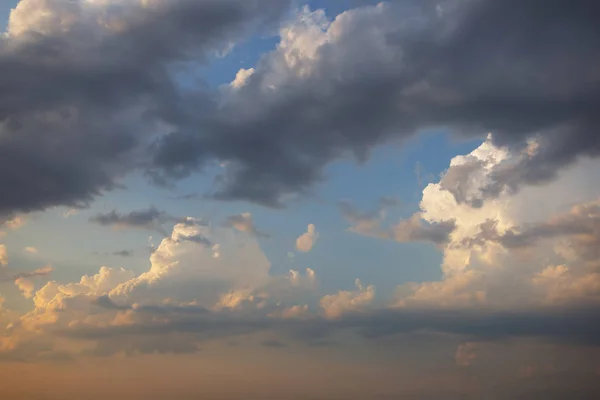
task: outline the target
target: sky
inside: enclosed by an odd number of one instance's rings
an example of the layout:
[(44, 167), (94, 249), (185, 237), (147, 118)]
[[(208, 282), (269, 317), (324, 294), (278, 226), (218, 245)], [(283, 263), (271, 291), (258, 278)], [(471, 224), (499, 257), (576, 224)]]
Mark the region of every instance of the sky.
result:
[(0, 7), (0, 399), (276, 399), (280, 400), (429, 399), (594, 399), (600, 397), (600, 187), (600, 74), (600, 4), (593, 0), (402, 0), (382, 2), (357, 0), (5, 0)]

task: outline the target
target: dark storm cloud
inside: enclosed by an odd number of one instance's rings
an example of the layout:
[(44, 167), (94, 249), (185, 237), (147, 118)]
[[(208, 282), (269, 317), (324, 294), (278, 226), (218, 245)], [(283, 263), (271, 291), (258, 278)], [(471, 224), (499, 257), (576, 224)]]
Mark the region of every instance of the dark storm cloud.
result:
[[(28, 212), (58, 205), (84, 206), (99, 193), (115, 188), (115, 179), (144, 163), (143, 151), (155, 134), (158, 122), (170, 124), (176, 129), (190, 124), (194, 114), (203, 109), (205, 95), (185, 93), (176, 85), (172, 71), (183, 68), (186, 62), (206, 62), (209, 52), (221, 49), (231, 40), (235, 40), (258, 25), (270, 25), (287, 6), (286, 1), (224, 0), (175, 0), (162, 2), (154, 7), (144, 7), (133, 2), (107, 7), (80, 1), (59, 1), (42, 3), (43, 10), (39, 10), (47, 22), (24, 33), (0, 37), (0, 209), (0, 216), (16, 211)], [(114, 18), (122, 28), (110, 30), (100, 27), (96, 20), (105, 17)], [(35, 24), (35, 18), (21, 14), (19, 22)], [(67, 28), (71, 20), (76, 22)]]
[[(405, 138), (422, 129), (446, 127), (463, 136), (481, 135), (491, 131), (497, 144), (520, 147), (529, 137), (539, 136), (541, 145), (538, 155), (498, 174), (486, 195), (493, 196), (505, 187), (516, 189), (523, 183), (537, 183), (553, 178), (557, 170), (580, 156), (600, 156), (600, 136), (597, 131), (600, 120), (600, 26), (600, 3), (595, 0), (459, 0), (414, 2), (409, 0), (394, 2), (382, 13), (352, 14), (334, 41), (323, 45), (310, 63), (312, 72), (306, 77), (290, 74), (274, 90), (266, 90), (269, 80), (281, 64), (283, 57), (279, 52), (264, 56), (246, 85), (235, 92), (232, 100), (204, 121), (202, 135), (193, 132), (175, 133), (160, 140), (155, 161), (165, 178), (184, 176), (214, 157), (231, 162), (228, 171), (219, 178), (214, 198), (233, 200), (242, 199), (276, 207), (282, 206), (289, 195), (309, 193), (314, 184), (324, 180), (323, 169), (329, 162), (351, 152), (360, 160), (367, 159), (371, 147), (386, 141)], [(482, 199), (472, 204), (479, 207)]]
[[(284, 58), (279, 50), (264, 56), (243, 88), (216, 93), (204, 88), (179, 88), (173, 72), (207, 59), (207, 52), (221, 49), (253, 27), (274, 21), (290, 4), (284, 1), (176, 0), (149, 9), (128, 5), (114, 6), (105, 13), (124, 19), (123, 30), (100, 29), (82, 9), (84, 2), (52, 2), (55, 8), (80, 17), (73, 27), (0, 38), (0, 214), (37, 210), (56, 205), (84, 206), (97, 195), (115, 187), (115, 179), (136, 168), (145, 170), (153, 180), (166, 185), (214, 161), (228, 161), (226, 171), (217, 178), (212, 198), (248, 201), (279, 208), (293, 196), (310, 194), (315, 184), (325, 180), (324, 167), (334, 160), (349, 154), (364, 162), (375, 145), (408, 137), (423, 129), (444, 127), (467, 137), (492, 131), (497, 143), (520, 147), (528, 137), (539, 136), (541, 146), (537, 155), (515, 166), (495, 171), (487, 196), (493, 196), (503, 189), (552, 179), (558, 169), (579, 157), (600, 155), (599, 115), (600, 95), (600, 3), (595, 0), (484, 0), (396, 1), (381, 13), (355, 11), (339, 21), (336, 39), (321, 46), (310, 63), (310, 74), (300, 76), (297, 69), (286, 74), (270, 89), (273, 74), (281, 73)], [(148, 146), (152, 149), (151, 161), (146, 158)]]

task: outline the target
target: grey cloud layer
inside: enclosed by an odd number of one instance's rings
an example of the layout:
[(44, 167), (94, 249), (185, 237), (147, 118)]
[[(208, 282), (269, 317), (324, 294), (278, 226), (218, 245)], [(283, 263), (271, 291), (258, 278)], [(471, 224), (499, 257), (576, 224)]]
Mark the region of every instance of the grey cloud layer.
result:
[[(593, 317), (598, 309), (584, 305), (560, 309), (525, 309), (520, 311), (464, 310), (438, 310), (430, 309), (370, 311), (366, 313), (348, 314), (337, 320), (330, 320), (317, 317), (306, 320), (287, 320), (248, 315), (213, 313), (201, 307), (140, 307), (134, 310), (140, 317), (136, 324), (126, 326), (77, 328), (55, 331), (58, 335), (94, 340), (110, 339), (127, 335), (160, 335), (172, 333), (195, 333), (203, 337), (222, 337), (272, 330), (280, 331), (297, 340), (311, 342), (331, 338), (335, 332), (344, 331), (354, 332), (366, 339), (376, 339), (397, 334), (427, 332), (459, 335), (471, 340), (503, 340), (513, 338), (530, 338), (595, 346), (600, 346), (600, 326)], [(95, 303), (100, 307), (110, 310), (123, 310), (132, 308), (116, 305), (106, 297), (102, 297)], [(168, 318), (168, 323), (153, 323), (150, 318), (157, 313)]]
[(534, 183), (552, 178), (556, 170), (581, 155), (598, 156), (600, 149), (597, 132), (600, 80), (597, 71), (600, 64), (600, 32), (596, 21), (600, 16), (600, 5), (594, 0), (465, 1), (433, 2), (393, 2), (384, 12), (366, 11), (352, 12), (339, 19), (336, 39), (322, 45), (309, 62), (311, 70), (306, 77), (290, 74), (272, 92), (264, 88), (283, 61), (281, 51), (264, 56), (247, 83), (234, 96), (235, 100), (210, 118), (207, 126), (208, 136), (174, 134), (165, 138), (157, 154), (157, 163), (177, 175), (184, 169), (192, 170), (205, 159), (215, 156), (232, 161), (234, 166), (223, 176), (215, 197), (223, 199), (247, 199), (270, 206), (280, 206), (288, 194), (306, 192), (323, 178), (323, 168), (331, 161), (349, 152), (364, 160), (372, 147), (387, 140), (407, 137), (424, 128), (447, 127), (464, 135), (482, 134), (492, 130), (498, 143), (521, 145), (526, 138), (540, 135), (542, 147), (537, 156), (496, 176), (497, 183), (488, 189), (491, 196), (507, 185), (517, 188), (523, 182)]
[[(330, 162), (349, 153), (364, 161), (373, 147), (384, 142), (405, 138), (424, 128), (447, 127), (466, 136), (492, 131), (498, 143), (521, 145), (526, 138), (540, 135), (540, 152), (517, 167), (498, 172), (488, 195), (507, 185), (511, 187), (551, 179), (558, 168), (572, 162), (578, 155), (599, 156), (598, 111), (600, 103), (600, 27), (600, 4), (594, 0), (464, 0), (392, 2), (383, 11), (372, 8), (353, 11), (338, 18), (336, 36), (318, 48), (314, 56), (276, 82), (275, 89), (266, 90), (285, 59), (280, 49), (264, 56), (246, 85), (229, 94), (178, 88), (172, 70), (188, 61), (204, 62), (208, 51), (218, 50), (253, 26), (274, 21), (289, 5), (283, 1), (201, 1), (177, 0), (149, 9), (121, 6), (108, 11), (125, 19), (125, 30), (101, 31), (81, 12), (81, 2), (55, 2), (57, 9), (80, 16), (79, 22), (66, 31), (36, 32), (0, 39), (0, 188), (0, 214), (41, 209), (55, 205), (81, 206), (115, 185), (115, 178), (135, 168), (144, 168), (155, 181), (162, 183), (185, 176), (216, 159), (229, 161), (226, 172), (219, 179), (212, 197), (229, 200), (243, 199), (274, 207), (282, 206), (291, 195), (309, 193), (315, 184), (324, 179), (323, 168)], [(167, 136), (158, 137), (158, 122), (169, 127)], [(308, 67), (309, 73), (299, 74), (299, 67)], [(151, 146), (151, 161), (146, 150)]]
[[(143, 153), (154, 136), (157, 122), (170, 123), (177, 129), (192, 125), (193, 114), (203, 107), (202, 94), (183, 93), (177, 86), (173, 77), (173, 68), (190, 61), (205, 62), (209, 51), (217, 50), (247, 32), (251, 25), (266, 24), (287, 7), (283, 1), (252, 1), (174, 0), (151, 7), (143, 7), (132, 2), (107, 9), (84, 1), (53, 1), (45, 3), (48, 19), (55, 22), (32, 28), (24, 33), (0, 38), (0, 185), (0, 215), (18, 211), (34, 211), (57, 205), (83, 206), (101, 192), (115, 187), (115, 178), (144, 163)], [(106, 16), (115, 17), (125, 28), (111, 30), (100, 27), (96, 20)], [(68, 30), (58, 25), (72, 20), (76, 21)], [(21, 24), (29, 22), (29, 16), (21, 14)]]

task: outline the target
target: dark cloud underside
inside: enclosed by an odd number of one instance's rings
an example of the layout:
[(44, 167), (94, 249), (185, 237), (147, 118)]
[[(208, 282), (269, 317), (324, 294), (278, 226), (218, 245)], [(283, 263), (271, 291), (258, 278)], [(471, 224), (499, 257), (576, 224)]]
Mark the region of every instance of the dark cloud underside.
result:
[(540, 137), (540, 153), (517, 166), (497, 172), (487, 194), (492, 196), (502, 188), (551, 179), (558, 169), (579, 157), (600, 155), (599, 115), (600, 97), (600, 2), (593, 0), (456, 0), (391, 2), (381, 11), (355, 10), (339, 19), (339, 36), (319, 47), (313, 59), (307, 60), (310, 72), (302, 75), (295, 70), (281, 76), (274, 89), (267, 89), (283, 60), (280, 49), (265, 55), (244, 87), (225, 93), (194, 87), (180, 88), (173, 72), (189, 64), (207, 62), (209, 52), (219, 50), (258, 26), (273, 26), (290, 4), (282, 1), (204, 1), (177, 0), (149, 9), (123, 5), (109, 11), (125, 21), (123, 29), (110, 31), (86, 22), (83, 2), (56, 3), (56, 11), (81, 16), (68, 30), (35, 31), (0, 39), (0, 214), (43, 209), (55, 205), (84, 206), (97, 195), (116, 186), (114, 180), (133, 170), (144, 170), (156, 181), (164, 184), (187, 175), (216, 160), (228, 161), (226, 170), (217, 180), (211, 197), (227, 200), (245, 200), (278, 208), (294, 195), (310, 193), (315, 184), (324, 180), (324, 166), (350, 153), (364, 162), (373, 146), (411, 136), (423, 128), (442, 127), (467, 137), (493, 132), (496, 143), (521, 146), (528, 137)]

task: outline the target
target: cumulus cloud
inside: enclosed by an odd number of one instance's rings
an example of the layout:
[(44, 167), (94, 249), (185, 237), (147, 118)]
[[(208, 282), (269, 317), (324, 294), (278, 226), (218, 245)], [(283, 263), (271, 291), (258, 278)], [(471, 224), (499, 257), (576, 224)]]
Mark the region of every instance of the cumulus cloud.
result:
[[(266, 334), (288, 344), (298, 340), (313, 343), (336, 338), (339, 331), (368, 340), (422, 332), (443, 333), (466, 345), (456, 348), (455, 361), (462, 366), (476, 365), (487, 349), (473, 343), (520, 339), (545, 340), (581, 346), (600, 346), (596, 318), (600, 296), (598, 265), (598, 206), (600, 187), (591, 185), (600, 166), (597, 160), (581, 160), (559, 174), (555, 181), (514, 192), (509, 186), (480, 202), (498, 170), (529, 155), (534, 145), (527, 149), (497, 146), (491, 136), (471, 153), (453, 158), (440, 180), (425, 187), (418, 211), (410, 218), (385, 229), (381, 209), (392, 205), (386, 199), (374, 213), (360, 213), (345, 202), (341, 211), (360, 232), (387, 232), (382, 237), (404, 241), (426, 240), (437, 244), (443, 253), (442, 280), (400, 285), (396, 298), (377, 301), (374, 286), (356, 281), (356, 290), (320, 291), (313, 269), (275, 276), (255, 234), (249, 234), (247, 219), (238, 227), (231, 223), (213, 227), (194, 218), (178, 220), (170, 233), (153, 250), (148, 271), (138, 274), (131, 270), (102, 267), (98, 273), (70, 283), (49, 282), (36, 291), (31, 277), (48, 274), (49, 270), (4, 274), (6, 281), (15, 282), (25, 296), (33, 295), (33, 310), (16, 319), (9, 335), (13, 355), (16, 337), (33, 342), (76, 339), (87, 343), (90, 354), (110, 354), (126, 351), (194, 352), (202, 341), (255, 335), (261, 342)], [(444, 234), (436, 237), (428, 227), (442, 225), (452, 220)], [(310, 251), (318, 234), (314, 226), (305, 233), (310, 235)], [(139, 220), (120, 214), (116, 220), (129, 222)]]
[(255, 227), (251, 213), (243, 213), (241, 214), (229, 216), (225, 222), (226, 225), (232, 227), (241, 232), (248, 233), (260, 237), (270, 237), (270, 235), (266, 233), (260, 231)]
[(35, 289), (35, 285), (34, 284), (31, 280), (24, 278), (19, 277), (15, 280), (15, 284), (18, 288), (23, 294), (24, 297), (28, 299), (32, 297)]
[[(10, 230), (14, 230), (18, 229), (24, 225), (25, 223), (25, 219), (21, 217), (15, 216), (17, 217), (7, 217), (0, 214), (0, 228), (7, 228)], [(6, 235), (5, 231), (0, 230), (0, 237), (2, 237)]]
[(357, 290), (353, 291), (342, 290), (335, 294), (324, 296), (320, 301), (320, 306), (322, 307), (324, 315), (328, 318), (340, 318), (344, 313), (361, 311), (373, 301), (375, 293), (375, 287), (371, 285), (364, 287), (358, 278), (355, 282)]
[(35, 285), (32, 279), (39, 277), (44, 277), (53, 272), (53, 267), (49, 265), (29, 272), (13, 272), (6, 269), (0, 272), (0, 283), (13, 281), (18, 288), (23, 294), (28, 299), (32, 297), (35, 290)]
[(493, 199), (481, 201), (494, 175), (506, 165), (530, 156), (529, 150), (495, 146), (491, 136), (484, 143), (468, 155), (455, 157), (438, 183), (429, 184), (423, 191), (419, 214), (424, 223), (439, 223), (452, 218), (454, 226), (443, 248), (443, 280), (402, 285), (398, 290), (397, 307), (511, 307), (518, 304), (557, 304), (594, 303), (598, 301), (600, 293), (598, 270), (598, 202), (600, 190), (588, 187), (592, 172), (600, 166), (597, 161), (580, 161), (571, 168), (560, 173), (553, 182), (517, 191), (507, 187), (496, 193)]
[[(469, 137), (492, 131), (496, 144), (526, 147), (528, 139), (537, 138), (537, 151), (494, 173), (473, 206), (507, 188), (517, 190), (524, 183), (540, 183), (556, 177), (556, 171), (577, 161), (580, 156), (597, 156), (600, 152), (596, 134), (599, 89), (596, 18), (600, 7), (594, 0), (579, 0), (576, 8), (570, 0), (554, 0), (551, 8), (542, 1), (449, 0), (392, 2), (352, 9), (329, 20), (323, 10), (301, 9), (280, 28), (277, 48), (263, 56), (255, 67), (239, 71), (228, 91), (179, 86), (177, 71), (207, 62), (209, 56), (261, 27), (273, 27), (292, 2), (247, 0), (112, 1), (22, 0), (11, 13), (7, 34), (0, 39), (1, 104), (0, 123), (0, 158), (7, 164), (0, 176), (4, 195), (0, 204), (0, 215), (44, 209), (51, 206), (84, 207), (99, 193), (116, 188), (121, 177), (133, 170), (144, 170), (156, 183), (167, 184), (215, 162), (227, 163), (209, 196), (226, 200), (244, 200), (279, 208), (289, 200), (310, 193), (315, 183), (323, 181), (325, 165), (349, 154), (364, 162), (374, 146), (393, 140), (404, 139), (424, 129), (442, 127)], [(444, 186), (460, 185), (449, 173)], [(452, 189), (455, 196), (463, 196), (459, 189)]]
[(302, 252), (309, 252), (313, 247), (316, 243), (320, 233), (317, 232), (314, 224), (309, 224), (307, 228), (307, 232), (306, 232), (296, 239), (296, 249)]
[[(255, 236), (241, 233), (232, 228), (212, 227), (192, 218), (187, 218), (173, 227), (172, 234), (162, 240), (150, 257), (150, 270), (138, 275), (131, 270), (102, 267), (97, 274), (83, 277), (77, 282), (63, 284), (53, 281), (47, 283), (33, 295), (34, 309), (22, 317), (19, 326), (27, 332), (82, 327), (123, 326), (138, 325), (161, 314), (168, 320), (174, 315), (193, 315), (210, 312), (221, 313), (246, 311), (267, 314), (282, 308), (291, 308), (298, 296), (314, 289), (316, 279), (314, 270), (307, 269), (304, 276), (293, 270), (289, 275), (276, 276), (269, 274), (270, 264), (260, 248)], [(42, 270), (27, 274), (12, 277), (27, 297), (33, 292), (32, 283), (26, 280)], [(203, 237), (215, 245), (209, 246), (196, 238)]]
[(388, 228), (382, 226), (385, 221), (385, 209), (390, 205), (389, 200), (381, 200), (381, 204), (378, 210), (369, 212), (358, 212), (349, 202), (340, 202), (340, 208), (343, 216), (351, 225), (348, 231), (368, 236), (384, 239), (389, 239), (404, 243), (411, 242), (431, 242), (435, 244), (442, 244), (448, 241), (450, 235), (455, 227), (455, 222), (451, 219), (430, 223), (424, 223), (420, 214), (418, 213), (407, 219), (399, 221)]
[(198, 111), (210, 112), (209, 96), (200, 90), (182, 89), (177, 83), (179, 67), (206, 63), (213, 52), (257, 29), (270, 26), (287, 6), (285, 1), (190, 0), (154, 1), (21, 0), (11, 13), (6, 34), (0, 37), (1, 104), (0, 121), (0, 158), (5, 164), (0, 170), (0, 184), (4, 194), (0, 203), (0, 216), (18, 211), (28, 212), (58, 205), (76, 208), (86, 205), (98, 194), (116, 187), (123, 174), (147, 164), (147, 150), (156, 137), (171, 131), (183, 133), (199, 125)]
[(308, 305), (296, 305), (289, 308), (284, 309), (278, 314), (273, 314), (285, 319), (292, 318), (306, 318), (310, 316)]
[[(237, 88), (223, 95), (216, 112), (210, 116), (209, 133), (195, 134), (172, 133), (162, 138), (157, 150), (156, 165), (174, 177), (198, 169), (213, 157), (229, 161), (227, 171), (218, 179), (214, 197), (227, 200), (243, 199), (274, 207), (282, 206), (291, 195), (309, 193), (314, 184), (324, 179), (323, 168), (334, 159), (351, 154), (363, 162), (373, 147), (385, 141), (403, 139), (424, 129), (442, 127), (464, 136), (480, 135), (492, 131), (496, 144), (525, 148), (529, 139), (536, 138), (538, 146), (532, 157), (520, 159), (491, 175), (489, 184), (472, 204), (476, 206), (485, 199), (492, 198), (505, 187), (516, 190), (524, 183), (538, 183), (555, 178), (557, 170), (576, 161), (579, 156), (599, 156), (599, 147), (594, 130), (599, 121), (596, 112), (600, 81), (596, 73), (600, 60), (595, 50), (600, 43), (594, 16), (600, 11), (595, 0), (580, 0), (575, 8), (570, 0), (556, 0), (550, 8), (542, 1), (447, 0), (436, 2), (391, 2), (349, 10), (329, 20), (322, 10), (301, 9), (280, 31), (280, 41), (275, 50), (263, 56), (250, 75), (247, 69), (240, 71), (235, 81)], [(444, 186), (461, 185), (448, 173)], [(451, 191), (458, 197), (465, 195), (457, 187)], [(476, 168), (465, 163), (460, 169)]]

